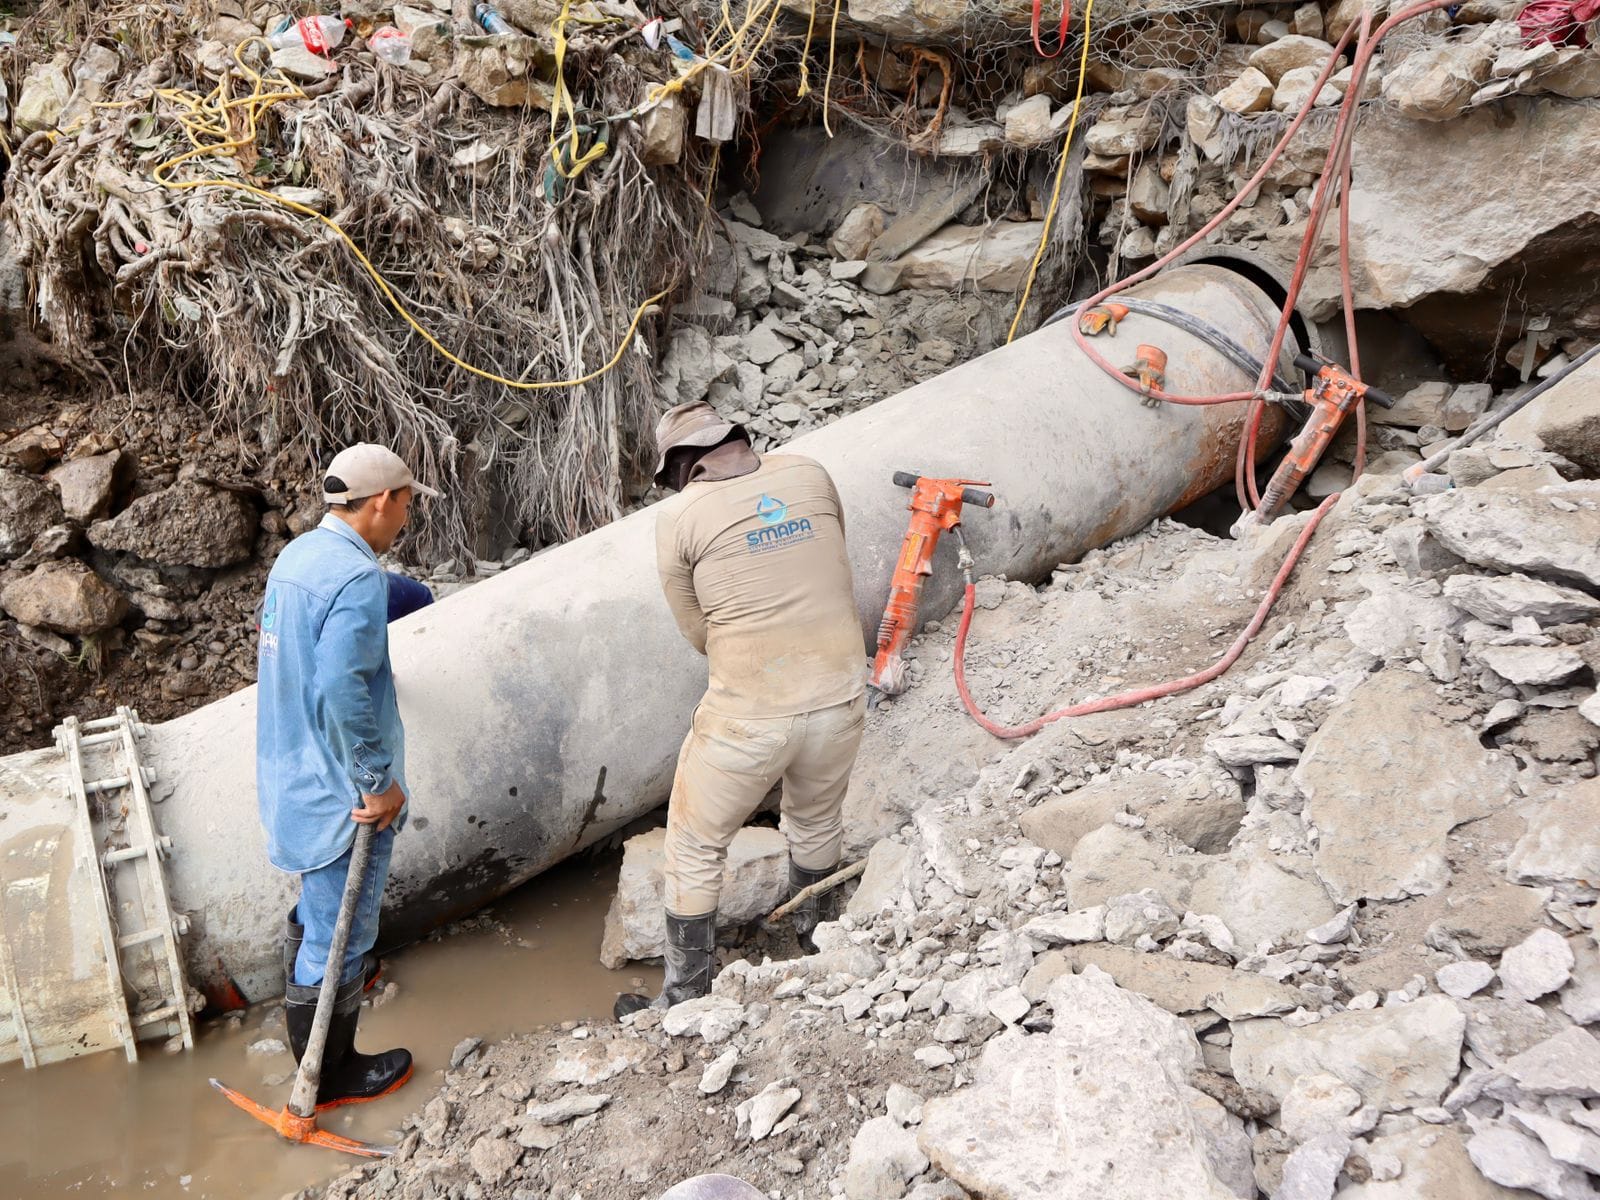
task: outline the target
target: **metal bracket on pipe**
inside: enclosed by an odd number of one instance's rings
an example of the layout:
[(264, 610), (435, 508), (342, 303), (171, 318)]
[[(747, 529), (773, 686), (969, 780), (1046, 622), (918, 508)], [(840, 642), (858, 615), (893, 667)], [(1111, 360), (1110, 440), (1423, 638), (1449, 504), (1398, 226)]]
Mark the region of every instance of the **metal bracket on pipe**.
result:
[[(72, 716), (55, 730), (55, 742), (65, 761), (64, 783), (79, 827), (78, 851), (93, 879), (92, 889), (108, 985), (106, 1016), (129, 1061), (136, 1061), (139, 1039), (179, 1035), (186, 1050), (193, 1047), (191, 1012), (198, 1006), (188, 989), (177, 939), (188, 932), (188, 918), (171, 910), (161, 861), (172, 849), (171, 839), (158, 834), (151, 817), (148, 787), (155, 775), (140, 762), (139, 740), (147, 731), (134, 710), (120, 706), (114, 716), (82, 723)], [(137, 1003), (133, 1010), (127, 1006), (130, 991)]]

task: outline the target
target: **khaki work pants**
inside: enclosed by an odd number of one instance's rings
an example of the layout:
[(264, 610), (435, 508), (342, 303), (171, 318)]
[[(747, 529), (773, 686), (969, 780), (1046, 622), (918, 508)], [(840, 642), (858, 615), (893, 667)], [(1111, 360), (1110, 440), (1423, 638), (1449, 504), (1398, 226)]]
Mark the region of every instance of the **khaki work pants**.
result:
[(843, 834), (842, 805), (864, 727), (865, 695), (841, 704), (789, 717), (750, 719), (727, 718), (698, 708), (680, 753), (670, 800), (665, 850), (665, 901), (668, 912), (681, 917), (701, 916), (717, 909), (729, 843), (777, 781), (782, 780), (781, 822), (794, 863), (811, 871), (832, 868), (840, 858)]

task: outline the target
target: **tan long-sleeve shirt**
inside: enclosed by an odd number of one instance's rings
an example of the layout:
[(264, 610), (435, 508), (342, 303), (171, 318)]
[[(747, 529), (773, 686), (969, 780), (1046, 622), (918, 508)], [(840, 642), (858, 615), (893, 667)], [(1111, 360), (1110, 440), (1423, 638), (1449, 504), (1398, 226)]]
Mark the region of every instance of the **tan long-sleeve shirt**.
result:
[(866, 657), (845, 544), (842, 506), (830, 476), (816, 461), (793, 455), (765, 455), (756, 471), (727, 480), (695, 481), (657, 507), (657, 563), (667, 601), (685, 638), (709, 658), (709, 686), (702, 703), (708, 710), (730, 717), (778, 717), (813, 711), (855, 699), (864, 689)]

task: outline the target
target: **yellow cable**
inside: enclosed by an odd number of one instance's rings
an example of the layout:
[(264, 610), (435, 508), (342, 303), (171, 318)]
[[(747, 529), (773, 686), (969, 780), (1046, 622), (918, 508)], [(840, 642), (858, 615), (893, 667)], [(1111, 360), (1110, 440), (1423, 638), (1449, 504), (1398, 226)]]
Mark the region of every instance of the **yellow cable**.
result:
[(1039, 244), (1032, 259), (1022, 294), (1006, 338), (1007, 345), (1014, 340), (1039, 267), (1046, 250), (1059, 202), (1074, 135), (1078, 123), (1085, 83), (1091, 31), (1093, 0), (1087, 0), (1084, 13), (1083, 47), (1080, 59), (1077, 87), (1065, 142), (1061, 154)]

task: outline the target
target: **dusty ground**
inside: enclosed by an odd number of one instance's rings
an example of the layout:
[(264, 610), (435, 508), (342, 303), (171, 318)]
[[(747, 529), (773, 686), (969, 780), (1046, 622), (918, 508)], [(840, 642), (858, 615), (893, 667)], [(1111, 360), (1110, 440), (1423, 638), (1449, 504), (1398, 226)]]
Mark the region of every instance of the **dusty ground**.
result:
[[(1569, 705), (1588, 692), (1587, 672), (1567, 692), (1511, 686), (1478, 663), (1497, 644), (1588, 647), (1591, 627), (1522, 625), (1510, 635), (1440, 602), (1441, 583), (1504, 579), (1446, 555), (1410, 572), (1406, 545), (1429, 501), (1396, 490), (1394, 476), (1365, 480), (1329, 516), (1258, 637), (1230, 673), (1203, 688), (1132, 709), (1061, 722), (1024, 743), (998, 743), (959, 710), (950, 675), (954, 614), (918, 638), (916, 686), (872, 715), (848, 806), (852, 853), (872, 852), (860, 890), (815, 957), (724, 931), (724, 968), (711, 998), (619, 1027), (604, 1023), (540, 1030), (471, 1053), (411, 1118), (398, 1160), (357, 1170), (325, 1190), (325, 1197), (653, 1197), (693, 1173), (726, 1171), (777, 1197), (869, 1200), (1089, 1194), (1081, 1159), (1049, 1132), (1058, 1121), (1101, 1137), (1114, 1175), (1109, 1194), (1359, 1197), (1375, 1175), (1391, 1180), (1383, 1200), (1501, 1200), (1533, 1193), (1495, 1187), (1468, 1160), (1511, 1137), (1509, 1096), (1537, 1116), (1541, 1101), (1516, 1091), (1517, 1053), (1596, 1015), (1591, 890), (1508, 878), (1549, 795), (1580, 799), (1600, 737)], [(1041, 588), (985, 579), (967, 658), (975, 697), (997, 720), (1018, 721), (1057, 705), (1190, 673), (1217, 658), (1247, 620), (1303, 517), (1234, 544), (1168, 519), (1061, 572)], [(1293, 1081), (1305, 1094), (1349, 1083), (1352, 1104), (1314, 1130), (1248, 1045), (1281, 1038), (1268, 1062), (1317, 1052), (1325, 1075)], [(1101, 1005), (1127, 1006), (1126, 1022), (1175, 1021), (1164, 1036), (1194, 1047), (1191, 1065), (1117, 1049), (1133, 1026), (1099, 1023)], [(1444, 996), (1439, 969), (1480, 963), (1503, 978), (1506, 998)], [(1577, 962), (1522, 994), (1529, 947)], [(1344, 826), (1323, 765), (1371, 811), (1364, 828)], [(1192, 1113), (1157, 1139), (1149, 1118), (1173, 1095)], [(1417, 763), (1414, 738), (1449, 738), (1447, 761)], [(1544, 473), (1499, 478), (1507, 490), (1559, 481), (1546, 457)], [(1327, 1023), (1348, 1038), (1334, 1050), (1302, 1051)], [(1415, 697), (1413, 713), (1383, 715), (1384, 688)], [(1419, 811), (1451, 812), (1411, 850)], [(1354, 720), (1353, 742), (1322, 744), (1319, 729)], [(1103, 827), (1085, 815), (1108, 793), (1123, 798)], [(1057, 1059), (1088, 1028), (1095, 1054)], [(1550, 1103), (1559, 1120), (1585, 1120), (1583, 1105)], [(969, 1110), (976, 1142), (955, 1136)], [(1117, 1081), (1121, 1069), (1169, 1074)]]

